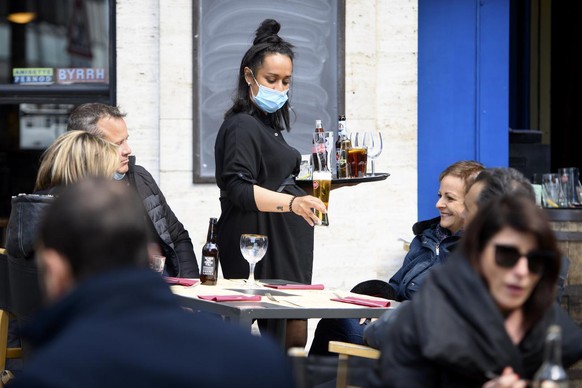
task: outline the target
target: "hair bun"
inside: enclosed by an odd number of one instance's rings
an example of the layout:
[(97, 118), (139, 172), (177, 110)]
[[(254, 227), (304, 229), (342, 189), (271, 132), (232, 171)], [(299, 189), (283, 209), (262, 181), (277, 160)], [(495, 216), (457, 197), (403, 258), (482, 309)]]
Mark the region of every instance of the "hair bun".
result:
[(276, 20), (272, 19), (265, 19), (256, 31), (256, 36), (253, 42), (254, 45), (261, 43), (278, 43), (283, 41), (277, 34), (279, 31), (281, 26)]

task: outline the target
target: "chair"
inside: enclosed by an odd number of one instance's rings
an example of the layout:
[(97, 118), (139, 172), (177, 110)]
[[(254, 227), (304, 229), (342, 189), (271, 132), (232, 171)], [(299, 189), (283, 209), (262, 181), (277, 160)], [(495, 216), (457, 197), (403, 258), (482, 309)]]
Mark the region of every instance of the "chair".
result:
[(2, 374), (0, 382), (0, 388), (9, 380), (11, 375), (9, 371), (5, 371), (6, 363), (6, 359), (15, 359), (22, 358), (22, 348), (8, 348), (8, 328), (10, 317), (10, 313), (3, 309), (7, 303), (8, 293), (8, 283), (7, 258), (5, 249), (0, 248), (0, 373)]
[(336, 388), (343, 388), (348, 387), (348, 382), (350, 379), (350, 364), (349, 366), (350, 357), (359, 357), (367, 359), (375, 360), (379, 359), (381, 353), (378, 349), (372, 348), (367, 346), (338, 341), (329, 341), (329, 351), (338, 354), (338, 363), (336, 381)]

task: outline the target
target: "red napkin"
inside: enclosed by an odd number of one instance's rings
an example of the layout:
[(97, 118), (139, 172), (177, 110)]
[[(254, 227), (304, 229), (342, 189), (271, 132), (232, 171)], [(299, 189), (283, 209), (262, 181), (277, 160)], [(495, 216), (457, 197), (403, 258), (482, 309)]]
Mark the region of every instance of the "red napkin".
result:
[(356, 304), (359, 305), (371, 307), (390, 307), (390, 300), (383, 301), (377, 300), (373, 300), (350, 296), (341, 298), (333, 298), (330, 300), (346, 303)]
[(220, 302), (237, 301), (261, 301), (261, 295), (198, 295), (198, 298), (205, 300)]
[(198, 281), (200, 280), (196, 279), (180, 278), (174, 277), (164, 277), (167, 283), (172, 284), (186, 286), (192, 286), (200, 282)]
[(288, 289), (303, 290), (301, 289), (308, 290), (323, 290), (325, 285), (321, 284), (310, 284), (312, 285), (306, 284), (264, 284), (265, 288), (266, 287), (277, 289)]

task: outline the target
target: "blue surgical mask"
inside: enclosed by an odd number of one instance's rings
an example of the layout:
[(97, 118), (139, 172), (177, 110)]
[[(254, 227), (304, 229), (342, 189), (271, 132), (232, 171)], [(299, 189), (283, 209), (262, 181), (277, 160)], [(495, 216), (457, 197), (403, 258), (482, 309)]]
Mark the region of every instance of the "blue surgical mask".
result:
[(253, 100), (260, 109), (268, 113), (273, 113), (280, 109), (288, 100), (288, 95), (287, 97), (288, 90), (281, 92), (274, 89), (268, 88), (259, 84), (253, 74), (253, 78), (258, 86), (259, 90), (256, 96), (254, 96), (251, 89), (251, 95)]
[(113, 177), (114, 180), (118, 181), (122, 180), (125, 176), (125, 173), (120, 173), (116, 171), (115, 170)]

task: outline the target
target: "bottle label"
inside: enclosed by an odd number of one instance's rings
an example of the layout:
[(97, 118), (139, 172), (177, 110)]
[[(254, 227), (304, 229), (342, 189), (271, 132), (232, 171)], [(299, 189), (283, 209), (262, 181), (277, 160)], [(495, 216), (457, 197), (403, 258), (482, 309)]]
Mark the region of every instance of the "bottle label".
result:
[(203, 263), (202, 261), (201, 275), (214, 276), (215, 264), (215, 259), (217, 258), (210, 256), (204, 256), (202, 259)]

